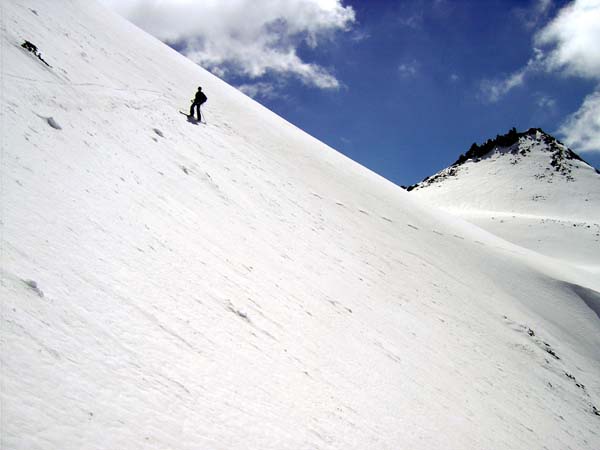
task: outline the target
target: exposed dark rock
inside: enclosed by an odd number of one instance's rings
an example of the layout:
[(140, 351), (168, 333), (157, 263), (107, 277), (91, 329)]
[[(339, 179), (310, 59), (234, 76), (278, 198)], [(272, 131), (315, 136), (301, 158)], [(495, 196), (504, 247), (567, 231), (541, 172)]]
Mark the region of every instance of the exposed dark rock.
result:
[[(581, 161), (587, 164), (583, 159), (555, 138), (545, 132), (540, 128), (532, 128), (523, 132), (519, 132), (513, 127), (509, 132), (503, 135), (498, 135), (493, 139), (489, 139), (483, 144), (473, 143), (467, 152), (463, 154), (450, 166), (434, 175), (425, 178), (420, 182), (403, 188), (409, 191), (436, 183), (450, 177), (456, 176), (461, 166), (468, 161), (477, 163), (484, 159), (497, 149), (503, 149), (514, 157), (511, 164), (518, 164), (521, 158), (532, 152), (529, 148), (519, 145), (523, 138), (530, 137), (546, 145), (544, 151), (552, 153), (550, 165), (554, 172), (564, 176), (567, 181), (574, 181), (572, 174), (572, 165), (568, 162), (574, 160)], [(546, 174), (541, 174), (538, 179), (546, 178)], [(596, 173), (600, 173), (596, 168)]]

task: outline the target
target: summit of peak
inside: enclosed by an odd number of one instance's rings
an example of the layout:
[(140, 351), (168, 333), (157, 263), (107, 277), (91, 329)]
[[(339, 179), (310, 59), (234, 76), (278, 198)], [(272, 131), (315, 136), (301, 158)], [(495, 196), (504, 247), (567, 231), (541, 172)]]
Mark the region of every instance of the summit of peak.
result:
[(597, 205), (600, 198), (600, 173), (569, 148), (551, 135), (538, 128), (532, 128), (520, 133), (514, 128), (504, 135), (499, 135), (480, 145), (475, 144), (453, 164), (407, 189), (430, 203), (447, 209), (499, 211), (521, 214), (535, 214), (546, 217), (598, 218)]
[[(528, 166), (531, 177), (540, 180), (546, 179), (549, 183), (557, 176), (561, 177), (568, 182), (574, 181), (574, 171), (579, 169), (590, 170), (600, 173), (560, 141), (540, 128), (531, 128), (520, 133), (513, 127), (508, 133), (489, 139), (482, 144), (473, 143), (467, 152), (461, 154), (455, 162), (448, 167), (414, 185), (407, 187), (408, 191), (424, 188), (443, 181), (465, 171), (474, 170), (474, 166), (484, 161), (492, 163), (508, 162), (510, 167), (516, 170), (516, 166)], [(507, 171), (502, 171), (503, 175), (507, 175)]]
[(553, 136), (547, 133), (540, 128), (531, 128), (523, 132), (519, 132), (513, 127), (509, 132), (503, 135), (498, 135), (493, 139), (489, 139), (481, 145), (474, 143), (465, 154), (461, 154), (452, 166), (460, 165), (469, 160), (477, 161), (495, 151), (514, 154), (520, 152), (525, 156), (526, 153), (532, 151), (559, 151), (563, 153), (568, 150), (570, 159), (582, 159), (577, 155), (571, 151)]

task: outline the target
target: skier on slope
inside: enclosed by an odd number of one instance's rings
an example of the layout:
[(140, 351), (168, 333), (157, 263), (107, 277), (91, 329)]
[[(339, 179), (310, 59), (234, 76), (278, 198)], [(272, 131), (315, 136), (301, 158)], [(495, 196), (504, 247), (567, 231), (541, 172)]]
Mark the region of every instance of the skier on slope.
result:
[(192, 104), (190, 108), (190, 112), (189, 117), (194, 117), (194, 108), (196, 108), (198, 119), (198, 121), (201, 121), (201, 117), (200, 106), (207, 101), (207, 97), (206, 96), (202, 91), (202, 87), (198, 87), (198, 89), (193, 100), (191, 100)]

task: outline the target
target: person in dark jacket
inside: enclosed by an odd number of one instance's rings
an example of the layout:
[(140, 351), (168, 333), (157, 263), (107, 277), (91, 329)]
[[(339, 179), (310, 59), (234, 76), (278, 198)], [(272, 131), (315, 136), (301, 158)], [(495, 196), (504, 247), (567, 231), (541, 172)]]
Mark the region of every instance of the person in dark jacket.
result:
[(196, 108), (197, 115), (198, 119), (198, 121), (201, 121), (201, 117), (200, 106), (207, 101), (207, 99), (206, 95), (202, 92), (202, 88), (198, 86), (198, 89), (195, 95), (195, 97), (192, 101), (192, 104), (190, 108), (190, 112), (189, 116), (193, 118), (194, 116), (194, 108)]

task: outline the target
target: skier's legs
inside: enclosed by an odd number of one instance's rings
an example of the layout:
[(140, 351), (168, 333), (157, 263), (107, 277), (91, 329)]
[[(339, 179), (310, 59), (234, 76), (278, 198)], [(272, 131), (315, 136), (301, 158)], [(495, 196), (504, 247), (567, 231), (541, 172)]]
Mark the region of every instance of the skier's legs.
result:
[(194, 106), (196, 106), (195, 102), (194, 104), (193, 102), (190, 108), (189, 116), (194, 116)]

